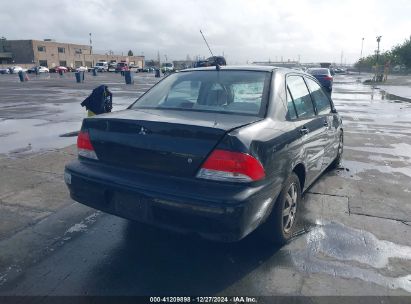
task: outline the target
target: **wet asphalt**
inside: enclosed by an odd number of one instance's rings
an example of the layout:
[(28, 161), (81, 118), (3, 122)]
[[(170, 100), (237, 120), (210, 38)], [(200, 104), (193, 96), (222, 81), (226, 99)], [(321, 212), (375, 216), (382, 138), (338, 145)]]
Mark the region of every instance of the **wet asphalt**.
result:
[(0, 75), (0, 138), (3, 142), (0, 146), (0, 154), (18, 155), (46, 151), (64, 147), (75, 142), (75, 138), (58, 136), (80, 130), (82, 118), (86, 117), (86, 110), (79, 105), (91, 92), (91, 90), (101, 84), (107, 85), (113, 94), (113, 111), (124, 109), (159, 80), (151, 73), (133, 73), (135, 81), (133, 85), (126, 85), (124, 77), (117, 73), (100, 73), (94, 78), (91, 73), (85, 73), (85, 83), (76, 83), (74, 73), (67, 73), (63, 76), (53, 73), (37, 75), (28, 74), (30, 80), (22, 84), (16, 74), (6, 75)]
[[(252, 235), (237, 243), (226, 244), (207, 241), (194, 236), (176, 234), (144, 226), (113, 216), (94, 211), (86, 218), (73, 218), (69, 229), (52, 231), (45, 226), (44, 230), (56, 240), (47, 247), (43, 254), (23, 266), (9, 265), (18, 269), (13, 278), (4, 281), (0, 273), (0, 295), (247, 295), (251, 296), (272, 295), (378, 295), (411, 295), (411, 137), (411, 103), (399, 100), (390, 100), (380, 89), (363, 85), (357, 75), (342, 75), (335, 78), (333, 99), (344, 120), (345, 144), (343, 164), (338, 170), (328, 171), (306, 192), (301, 207), (297, 233), (291, 241), (281, 248), (263, 245), (258, 238)], [(90, 75), (91, 83), (74, 85), (74, 79), (64, 79), (64, 87), (51, 89), (54, 94), (44, 94), (44, 88), (37, 91), (34, 80), (31, 89), (24, 89), (9, 74), (7, 80), (0, 78), (0, 96), (9, 96), (1, 103), (0, 132), (2, 142), (7, 143), (0, 152), (15, 155), (57, 148), (71, 143), (69, 138), (57, 143), (43, 138), (40, 145), (32, 145), (28, 152), (24, 150), (28, 139), (35, 141), (31, 135), (24, 140), (18, 135), (26, 129), (13, 129), (6, 124), (25, 125), (36, 134), (43, 131), (43, 124), (55, 127), (50, 138), (66, 131), (74, 131), (84, 113), (77, 105), (97, 82)], [(157, 81), (151, 75), (137, 75), (144, 86), (127, 87), (117, 79), (112, 81), (113, 91), (118, 93), (118, 108), (124, 107), (143, 90)], [(54, 215), (50, 222), (58, 222), (63, 211)], [(40, 242), (45, 232), (36, 235)], [(109, 75), (105, 81), (121, 75)], [(30, 98), (21, 92), (32, 92)], [(65, 127), (60, 129), (56, 126), (61, 122)]]

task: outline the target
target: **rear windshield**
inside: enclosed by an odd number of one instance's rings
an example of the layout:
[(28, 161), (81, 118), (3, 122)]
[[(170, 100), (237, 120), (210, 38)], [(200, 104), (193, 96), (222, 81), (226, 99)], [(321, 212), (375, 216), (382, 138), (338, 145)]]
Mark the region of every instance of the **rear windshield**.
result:
[(320, 68), (318, 69), (308, 69), (307, 72), (313, 75), (328, 75), (330, 73), (329, 70), (330, 69), (324, 68)]
[(270, 73), (262, 71), (230, 71), (226, 70), (220, 71), (213, 70), (211, 71), (194, 71), (178, 73), (173, 74), (161, 81), (133, 104), (130, 108), (135, 109), (139, 108), (180, 110), (191, 111), (208, 111), (222, 113), (233, 113), (257, 116), (264, 116), (268, 97), (268, 90), (270, 78)]

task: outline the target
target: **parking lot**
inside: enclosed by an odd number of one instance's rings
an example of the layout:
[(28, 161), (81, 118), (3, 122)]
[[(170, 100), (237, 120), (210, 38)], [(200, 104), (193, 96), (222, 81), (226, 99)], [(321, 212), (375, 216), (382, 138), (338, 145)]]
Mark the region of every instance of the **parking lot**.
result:
[(134, 85), (126, 85), (121, 74), (105, 73), (94, 77), (87, 73), (85, 83), (75, 83), (74, 75), (68, 74), (61, 77), (57, 74), (33, 76), (29, 82), (19, 83), (17, 75), (0, 75), (0, 257), (0, 295), (211, 295), (332, 295), (411, 295), (411, 103), (388, 96), (379, 89), (361, 84), (366, 75), (336, 75), (332, 96), (337, 109), (343, 117), (345, 140), (343, 163), (338, 170), (328, 171), (305, 193), (297, 235), (283, 248), (262, 246), (257, 238), (252, 235), (237, 243), (216, 243), (193, 236), (181, 235), (139, 225), (120, 218), (93, 210), (71, 201), (63, 181), (64, 163), (76, 157), (75, 138), (59, 136), (78, 130), (86, 113), (79, 103), (99, 84), (106, 84), (113, 93), (114, 111), (123, 109), (158, 81), (151, 73), (134, 74)]

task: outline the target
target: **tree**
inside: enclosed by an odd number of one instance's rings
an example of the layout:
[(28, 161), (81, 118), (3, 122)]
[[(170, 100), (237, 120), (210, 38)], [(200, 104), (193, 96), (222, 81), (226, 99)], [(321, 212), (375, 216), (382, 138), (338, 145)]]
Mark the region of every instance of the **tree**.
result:
[[(383, 66), (385, 62), (390, 61), (390, 66), (401, 65), (405, 65), (406, 67), (411, 68), (411, 35), (410, 38), (406, 40), (401, 44), (394, 47), (390, 50), (383, 53), (379, 55), (379, 64)], [(363, 69), (371, 69), (376, 63), (376, 54), (370, 55), (361, 59), (355, 63), (355, 67)]]
[(411, 35), (410, 38), (406, 40), (405, 41), (405, 42), (393, 48), (392, 53), (398, 60), (400, 64), (404, 64), (407, 68), (411, 68)]
[(133, 56), (133, 54), (132, 50), (129, 50), (128, 52), (128, 56)]

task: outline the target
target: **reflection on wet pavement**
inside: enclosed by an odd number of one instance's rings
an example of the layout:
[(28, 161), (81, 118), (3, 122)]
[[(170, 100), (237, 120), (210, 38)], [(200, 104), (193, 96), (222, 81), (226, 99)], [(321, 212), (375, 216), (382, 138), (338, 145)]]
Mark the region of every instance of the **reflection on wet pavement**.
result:
[[(316, 227), (312, 229), (293, 244), (290, 251), (294, 265), (301, 271), (309, 273), (324, 273), (349, 279), (355, 278), (374, 283), (389, 288), (394, 289), (401, 288), (411, 293), (411, 275), (407, 271), (403, 276), (397, 277), (391, 277), (379, 272), (378, 269), (389, 268), (389, 263), (394, 259), (399, 259), (409, 261), (409, 270), (411, 267), (411, 247), (403, 246), (390, 242), (377, 239), (372, 233), (362, 230), (354, 229), (335, 222), (317, 222)], [(304, 250), (300, 250), (293, 248), (300, 244), (297, 243), (304, 243)]]
[[(0, 106), (0, 137), (2, 141), (0, 148), (0, 154), (4, 153), (14, 157), (27, 154), (32, 154), (52, 149), (61, 148), (75, 143), (76, 137), (70, 137), (62, 138), (58, 135), (80, 130), (82, 120), (86, 115), (86, 110), (79, 105), (90, 93), (92, 89), (103, 81), (109, 85), (109, 89), (113, 92), (113, 111), (123, 110), (127, 107), (154, 84), (158, 81), (152, 75), (134, 76), (136, 85), (128, 86), (122, 83), (123, 78), (116, 75), (108, 74), (89, 79), (90, 83), (86, 83), (86, 88), (82, 85), (75, 88), (76, 84), (66, 77), (61, 79), (52, 74), (48, 77), (34, 77), (32, 81), (27, 83), (27, 87), (13, 81), (13, 75), (5, 75), (11, 77), (1, 77), (0, 92), (2, 99)], [(107, 82), (103, 80), (111, 80)]]

